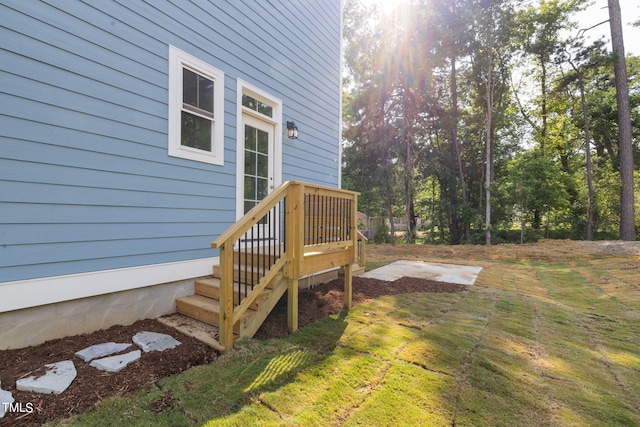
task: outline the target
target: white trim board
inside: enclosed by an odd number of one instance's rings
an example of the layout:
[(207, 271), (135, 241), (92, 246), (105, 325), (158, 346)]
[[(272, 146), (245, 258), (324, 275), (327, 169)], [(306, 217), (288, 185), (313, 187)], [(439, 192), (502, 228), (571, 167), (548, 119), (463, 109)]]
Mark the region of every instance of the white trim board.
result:
[(77, 299), (90, 297), (194, 278), (211, 275), (213, 265), (219, 263), (219, 256), (200, 259), (142, 266), (33, 279), (0, 283), (0, 313)]

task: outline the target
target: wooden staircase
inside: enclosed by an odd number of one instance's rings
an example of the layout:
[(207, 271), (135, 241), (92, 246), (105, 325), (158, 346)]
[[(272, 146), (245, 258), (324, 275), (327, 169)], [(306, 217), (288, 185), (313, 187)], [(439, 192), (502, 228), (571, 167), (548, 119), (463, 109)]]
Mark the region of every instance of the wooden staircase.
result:
[[(195, 280), (195, 294), (176, 299), (176, 312), (211, 325), (220, 327), (221, 265), (214, 265), (212, 278)], [(257, 331), (287, 289), (287, 283), (280, 274), (270, 281), (266, 286), (251, 303), (245, 313), (241, 316), (240, 321), (235, 323), (233, 329), (234, 339), (245, 338), (251, 338)], [(240, 281), (253, 280), (253, 284), (258, 282), (258, 271), (251, 271), (252, 265), (240, 267), (237, 264), (234, 268), (234, 278), (233, 293), (234, 305), (239, 305), (252, 290), (250, 286), (243, 286)], [(259, 260), (254, 256), (252, 262), (256, 264), (267, 263), (266, 259)], [(236, 251), (236, 257), (244, 258), (240, 251)]]
[(213, 266), (213, 277), (199, 280), (195, 284), (195, 295), (178, 298), (176, 304), (178, 312), (219, 328), (219, 339), (222, 349), (231, 350), (236, 339), (252, 337), (286, 291), (288, 291), (288, 327), (292, 332), (298, 328), (298, 298), (299, 280), (303, 277), (336, 268), (342, 268), (344, 276), (344, 307), (351, 308), (353, 269), (364, 265), (364, 238), (356, 229), (357, 193), (308, 183), (288, 181), (276, 189), (215, 240), (211, 246), (220, 252), (219, 265)]

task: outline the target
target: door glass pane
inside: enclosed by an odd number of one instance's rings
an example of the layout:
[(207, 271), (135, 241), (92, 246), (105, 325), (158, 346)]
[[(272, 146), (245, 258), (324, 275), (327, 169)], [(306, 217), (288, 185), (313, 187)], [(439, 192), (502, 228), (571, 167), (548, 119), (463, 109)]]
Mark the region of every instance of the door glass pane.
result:
[(247, 125), (245, 125), (245, 150), (247, 150), (256, 151), (257, 129)]
[(263, 154), (268, 155), (268, 151), (269, 135), (267, 132), (259, 130), (258, 132), (257, 130), (257, 150), (258, 152)]
[(267, 178), (268, 178), (268, 156), (261, 154), (256, 154), (257, 160), (257, 171), (256, 175), (260, 177)]
[(257, 198), (258, 200), (262, 200), (264, 198), (268, 195), (268, 179), (258, 178), (257, 181)]
[(254, 176), (256, 175), (256, 153), (252, 151), (246, 150), (245, 151), (245, 175), (249, 175)]
[(245, 176), (244, 183), (245, 200), (250, 200), (255, 201), (256, 199), (256, 178), (248, 176)]
[(207, 151), (211, 151), (212, 129), (212, 123), (210, 120), (182, 111), (181, 118), (181, 145)]

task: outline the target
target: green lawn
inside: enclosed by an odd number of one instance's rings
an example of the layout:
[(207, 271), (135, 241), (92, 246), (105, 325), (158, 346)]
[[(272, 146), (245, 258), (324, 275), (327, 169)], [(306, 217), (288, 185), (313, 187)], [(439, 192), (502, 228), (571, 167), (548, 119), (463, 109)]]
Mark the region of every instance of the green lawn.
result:
[(313, 426), (570, 426), (605, 426), (640, 425), (640, 258), (636, 257), (593, 257), (563, 262), (475, 260), (468, 263), (484, 267), (476, 285), (459, 294), (414, 294), (390, 296), (374, 300), (305, 328), (287, 339), (243, 342), (212, 365), (196, 367), (180, 375), (168, 378), (136, 395), (105, 400), (94, 412), (66, 421), (64, 425), (102, 425)]

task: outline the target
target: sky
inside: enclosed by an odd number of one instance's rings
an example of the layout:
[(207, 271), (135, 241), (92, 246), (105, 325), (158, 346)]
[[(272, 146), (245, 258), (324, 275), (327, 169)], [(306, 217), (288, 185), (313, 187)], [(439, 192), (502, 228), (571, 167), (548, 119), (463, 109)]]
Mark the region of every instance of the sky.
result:
[[(625, 53), (632, 53), (635, 55), (640, 55), (640, 27), (634, 27), (629, 24), (640, 20), (640, 0), (619, 0), (621, 8)], [(601, 22), (608, 19), (607, 0), (596, 0), (595, 4), (580, 14), (577, 18), (580, 24), (580, 28), (588, 28)], [(609, 49), (611, 51), (610, 32), (610, 27), (608, 22), (586, 32), (585, 36), (590, 39), (596, 39), (604, 35)]]
[[(640, 27), (633, 27), (631, 23), (640, 20), (640, 0), (619, 0), (621, 8), (624, 40), (626, 53), (632, 53), (635, 55), (640, 55)], [(594, 0), (594, 4), (576, 17), (579, 23), (580, 28), (588, 28), (601, 22), (608, 19), (608, 15), (607, 0)], [(609, 49), (611, 50), (609, 22), (607, 22), (585, 33), (586, 38), (591, 39), (596, 39), (604, 35)], [(364, 3), (377, 4), (384, 11), (390, 9), (403, 0), (363, 0)]]

